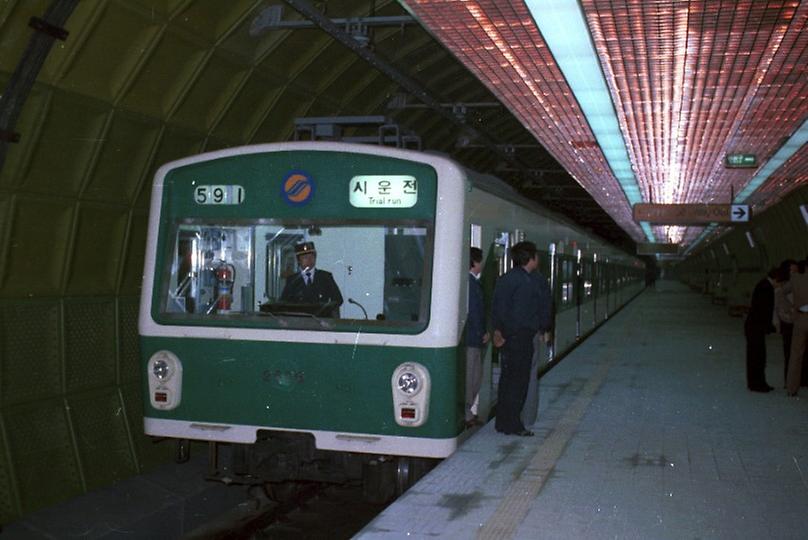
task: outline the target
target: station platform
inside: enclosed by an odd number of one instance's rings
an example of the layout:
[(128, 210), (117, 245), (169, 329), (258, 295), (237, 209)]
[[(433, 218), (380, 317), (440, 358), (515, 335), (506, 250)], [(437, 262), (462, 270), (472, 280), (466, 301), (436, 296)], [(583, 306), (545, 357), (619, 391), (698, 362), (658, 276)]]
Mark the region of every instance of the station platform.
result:
[(454, 455), (440, 464), (359, 533), (361, 539), (416, 538), (627, 538), (631, 539), (730, 538), (808, 538), (808, 388), (803, 388), (801, 397), (787, 397), (784, 389), (782, 348), (779, 334), (768, 336), (768, 382), (776, 389), (768, 393), (752, 393), (746, 389), (743, 319), (728, 316), (725, 307), (713, 305), (709, 299), (675, 282), (657, 282), (656, 290), (646, 290), (587, 339), (540, 380), (539, 418), (532, 427), (535, 437), (508, 436), (495, 432), (493, 421), (479, 429)]

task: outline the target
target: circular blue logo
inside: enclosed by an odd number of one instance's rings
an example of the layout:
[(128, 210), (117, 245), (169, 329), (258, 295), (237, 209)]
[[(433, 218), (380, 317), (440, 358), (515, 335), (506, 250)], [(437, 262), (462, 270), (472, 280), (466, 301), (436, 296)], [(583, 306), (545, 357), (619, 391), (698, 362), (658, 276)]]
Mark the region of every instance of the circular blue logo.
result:
[(306, 204), (311, 200), (315, 192), (315, 184), (312, 178), (308, 173), (301, 171), (290, 171), (284, 178), (281, 184), (281, 196), (287, 203), (294, 206), (298, 206)]

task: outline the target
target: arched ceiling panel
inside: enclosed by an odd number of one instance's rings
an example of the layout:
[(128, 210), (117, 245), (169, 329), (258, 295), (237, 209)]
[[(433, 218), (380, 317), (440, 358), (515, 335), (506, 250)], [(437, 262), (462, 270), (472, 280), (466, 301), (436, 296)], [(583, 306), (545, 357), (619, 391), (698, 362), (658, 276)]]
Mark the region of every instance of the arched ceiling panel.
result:
[[(82, 195), (85, 200), (106, 201), (121, 204), (133, 204), (144, 177), (148, 172), (147, 167), (160, 135), (160, 125), (153, 120), (121, 111), (116, 111), (113, 116), (110, 127), (105, 133), (103, 145)], [(128, 167), (121, 167), (121, 163), (127, 163)]]
[(50, 197), (18, 195), (15, 199), (8, 242), (8, 250), (4, 257), (4, 279), (0, 292), (4, 296), (10, 297), (31, 296), (55, 296), (61, 294), (65, 258), (73, 231), (74, 205), (70, 200)]
[[(151, 14), (152, 17), (158, 18), (166, 20), (172, 18), (195, 0), (115, 0), (121, 2), (125, 2), (130, 5), (138, 7), (142, 12)], [(213, 2), (204, 2), (208, 4)]]
[(105, 127), (109, 119), (109, 109), (98, 102), (81, 96), (60, 91), (54, 91), (41, 120), (41, 126), (33, 141), (32, 134), (26, 134), (31, 138), (28, 142), (33, 149), (21, 178), (21, 190), (45, 194), (57, 193), (61, 196), (77, 196), (86, 178), (90, 162), (103, 138)]
[[(377, 96), (391, 95), (397, 87), (387, 78), (377, 73), (370, 73), (356, 81), (353, 88), (345, 92), (344, 99), (344, 105), (348, 110), (363, 111), (368, 103), (376, 100)], [(380, 100), (381, 106), (385, 100)]]
[(378, 75), (374, 72), (368, 71), (364, 62), (356, 62), (348, 65), (344, 72), (322, 91), (323, 95), (329, 96), (340, 104), (340, 108), (344, 110), (348, 108), (346, 104), (356, 92), (358, 92), (360, 87), (367, 84)]
[(290, 140), (293, 131), (293, 119), (301, 115), (309, 108), (313, 98), (298, 92), (287, 92), (282, 93), (269, 110), (263, 122), (253, 136), (253, 142), (264, 142)]
[[(162, 126), (158, 139), (156, 149), (150, 161), (149, 174), (153, 174), (155, 168), (166, 163), (201, 152), (204, 147), (204, 140), (198, 133), (173, 126)], [(138, 199), (137, 207), (147, 209), (151, 187), (151, 178), (147, 178), (146, 182), (141, 187)]]
[[(16, 127), (25, 143), (11, 146), (0, 180), (0, 187), (28, 183), (27, 189), (43, 192), (53, 188), (49, 171), (57, 163), (70, 196), (111, 204), (135, 201), (136, 208), (146, 208), (150, 177), (158, 165), (199, 151), (292, 138), (295, 116), (386, 115), (421, 136), (425, 148), (454, 153), (472, 167), (493, 172), (504, 160), (490, 149), (479, 147), (464, 151), (454, 148), (460, 128), (432, 109), (388, 109), (388, 102), (402, 88), (320, 29), (251, 31), (254, 21), (268, 5), (284, 5), (284, 20), (302, 20), (301, 16), (280, 1), (217, 2), (189, 0), (171, 2), (102, 0), (81, 3), (66, 24), (70, 39), (56, 44)], [(423, 85), (442, 102), (495, 101), (493, 95), (417, 24), (399, 27), (371, 29), (371, 48), (403, 75)], [(502, 144), (524, 144), (533, 138), (505, 108), (468, 111), (469, 123)], [(331, 17), (365, 16), (374, 10), (366, 1), (346, 0), (318, 4)], [(4, 30), (13, 19), (15, 30), (26, 26), (28, 16), (43, 14), (46, 2), (35, 4), (32, 12), (17, 2), (0, 23)], [(517, 155), (534, 167), (556, 162), (545, 151), (517, 150)], [(405, 15), (397, 2), (376, 2), (374, 15)], [(17, 63), (1, 56), (0, 79), (6, 79)], [(523, 180), (518, 173), (505, 172), (503, 176), (519, 185)], [(125, 145), (128, 159), (125, 165), (115, 161)], [(62, 140), (62, 148), (51, 148), (51, 142)], [(620, 231), (616, 235), (624, 242), (628, 237)], [(12, 45), (22, 51), (19, 38)]]
[[(117, 101), (137, 67), (149, 54), (164, 27), (162, 21), (153, 19), (124, 3), (110, 2), (81, 2), (70, 22), (73, 29), (74, 18), (78, 17), (87, 25), (80, 44), (75, 42), (72, 35), (69, 49), (59, 55), (59, 50), (53, 51), (45, 67), (46, 71), (59, 71), (62, 85), (76, 92), (110, 102)], [(92, 11), (88, 9), (91, 4), (95, 7)], [(104, 73), (104, 77), (98, 77), (98, 73)]]
[(226, 112), (227, 108), (233, 101), (244, 80), (249, 75), (249, 67), (238, 63), (223, 55), (213, 54), (196, 76), (193, 83), (171, 118), (179, 124), (207, 133)]
[(0, 70), (9, 73), (13, 72), (28, 43), (28, 39), (31, 32), (28, 22), (31, 16), (41, 16), (46, 10), (49, 4), (49, 0), (30, 0), (25, 2), (19, 0), (0, 3), (0, 52)]
[(119, 264), (124, 251), (125, 232), (128, 219), (128, 211), (127, 207), (115, 208), (88, 203), (81, 203), (78, 209), (75, 238), (67, 265), (67, 281), (65, 293), (71, 295), (115, 294), (117, 289)]
[[(185, 29), (190, 33), (212, 43), (218, 43), (252, 12), (262, 3), (257, 0), (236, 0), (218, 1), (217, 0), (201, 2), (185, 1), (183, 6), (173, 11), (172, 19), (176, 22), (177, 27)], [(147, 5), (147, 2), (140, 2)]]
[(294, 78), (297, 73), (304, 69), (321, 50), (331, 44), (332, 40), (327, 36), (315, 30), (300, 30), (287, 33), (287, 38), (282, 42), (277, 42), (275, 47), (264, 54), (259, 64), (260, 67), (269, 69), (272, 73), (289, 78)]
[(209, 54), (202, 44), (192, 42), (178, 32), (166, 31), (161, 37), (149, 56), (139, 68), (134, 79), (121, 100), (121, 106), (157, 118), (168, 119), (190, 88), (198, 73), (203, 67)]
[(266, 117), (272, 106), (286, 88), (280, 81), (257, 71), (252, 71), (249, 75), (247, 80), (238, 90), (234, 99), (214, 130), (214, 134), (226, 140), (231, 140), (238, 144), (245, 144), (253, 140), (255, 133)]
[(142, 279), (142, 271), (144, 260), (148, 214), (145, 210), (139, 213), (133, 213), (130, 219), (126, 243), (121, 266), (122, 275), (120, 281), (118, 293), (123, 296), (132, 296), (139, 293)]

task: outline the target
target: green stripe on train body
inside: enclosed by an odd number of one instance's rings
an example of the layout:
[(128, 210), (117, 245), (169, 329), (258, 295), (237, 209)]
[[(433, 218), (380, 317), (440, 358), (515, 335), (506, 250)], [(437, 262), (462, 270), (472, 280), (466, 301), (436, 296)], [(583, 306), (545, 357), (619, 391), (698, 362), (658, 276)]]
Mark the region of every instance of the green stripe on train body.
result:
[[(440, 439), (455, 437), (462, 429), (463, 407), (463, 383), (460, 348), (416, 348), (199, 339), (141, 337), (141, 347), (144, 359), (161, 350), (168, 350), (177, 355), (183, 366), (183, 384), (181, 404), (176, 409), (168, 411), (155, 410), (146, 399), (146, 417), (192, 422), (262, 426), (268, 429), (316, 430)], [(431, 379), (431, 396), (428, 420), (422, 427), (413, 428), (400, 426), (395, 422), (390, 379), (395, 368), (405, 362), (418, 362), (428, 369)]]

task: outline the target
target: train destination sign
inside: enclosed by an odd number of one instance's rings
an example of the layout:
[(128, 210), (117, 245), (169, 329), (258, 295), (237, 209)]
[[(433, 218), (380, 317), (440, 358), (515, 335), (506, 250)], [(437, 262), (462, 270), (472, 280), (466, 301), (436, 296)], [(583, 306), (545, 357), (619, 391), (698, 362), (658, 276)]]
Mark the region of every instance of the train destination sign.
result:
[(416, 178), (408, 175), (364, 175), (353, 177), (349, 183), (349, 200), (351, 205), (358, 208), (412, 208), (417, 202), (418, 195)]
[(712, 204), (662, 204), (638, 203), (633, 206), (633, 219), (637, 222), (647, 222), (655, 224), (672, 225), (694, 225), (714, 223), (727, 223), (748, 222), (751, 217), (751, 212), (748, 205)]

